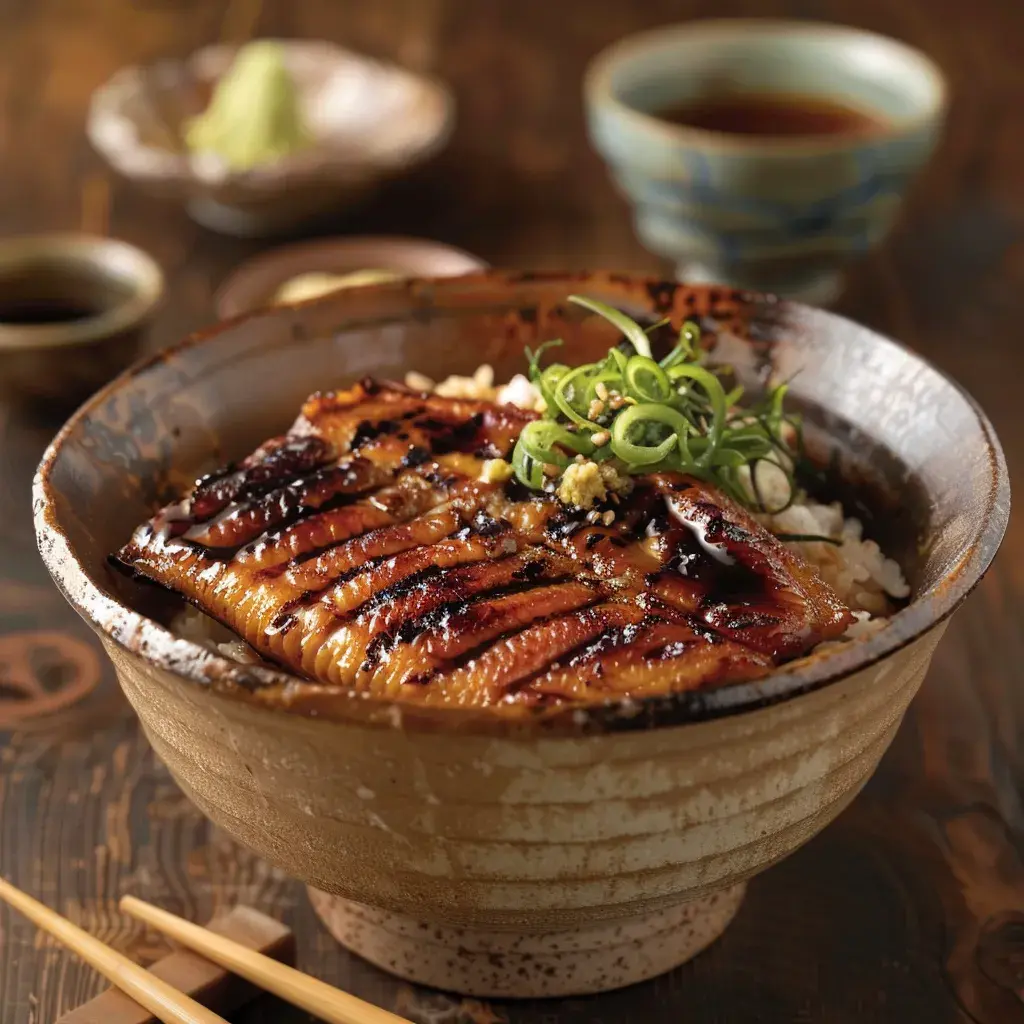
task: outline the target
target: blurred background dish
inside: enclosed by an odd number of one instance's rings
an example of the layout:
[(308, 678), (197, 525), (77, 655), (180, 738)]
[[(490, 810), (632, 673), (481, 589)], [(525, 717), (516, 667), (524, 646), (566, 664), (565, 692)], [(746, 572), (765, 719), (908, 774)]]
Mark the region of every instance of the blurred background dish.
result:
[(268, 305), (306, 300), (339, 287), (371, 283), (375, 279), (410, 276), (425, 277), (456, 276), (487, 268), (484, 261), (457, 248), (429, 240), (394, 236), (369, 236), (329, 239), (286, 246), (270, 250), (244, 263), (227, 278), (215, 296), (217, 316), (224, 319)]
[(675, 25), (628, 37), (601, 53), (590, 65), (584, 82), (590, 135), (622, 191), (633, 204), (635, 229), (646, 248), (674, 262), (680, 279), (776, 292), (818, 303), (834, 300), (840, 290), (843, 267), (878, 244), (888, 233), (910, 181), (929, 159), (944, 124), (946, 84), (937, 66), (923, 54), (900, 42), (853, 28), (803, 22), (735, 19)]
[(9, 238), (0, 241), (0, 401), (24, 404), (44, 404), (66, 409), (78, 403), (132, 362), (140, 351), (145, 329), (165, 289), (162, 269), (146, 253), (122, 241), (82, 234), (50, 234)]
[(290, 279), (275, 292), (271, 300), (275, 304), (293, 304), (322, 296), (341, 289), (401, 280), (403, 275), (394, 271), (369, 269), (364, 269), (339, 274), (311, 271)]
[[(87, 131), (93, 145), (116, 171), (150, 192), (184, 201), (192, 218), (218, 232), (253, 237), (277, 234), (361, 199), (382, 180), (408, 170), (437, 152), (446, 143), (454, 122), (454, 101), (440, 82), (322, 41), (292, 40), (275, 44), (297, 97), (298, 111), (309, 134), (309, 145), (280, 148), (275, 158), (256, 164), (228, 159), (207, 145), (217, 133), (203, 130), (237, 110), (271, 129), (286, 87), (272, 65), (247, 59), (268, 52), (268, 40), (239, 48), (226, 45), (206, 47), (183, 61), (170, 60), (122, 69), (92, 95)], [(230, 74), (257, 87), (242, 92), (242, 103), (220, 95), (207, 123), (203, 119), (221, 77)], [(236, 56), (244, 50), (250, 69), (232, 70)]]

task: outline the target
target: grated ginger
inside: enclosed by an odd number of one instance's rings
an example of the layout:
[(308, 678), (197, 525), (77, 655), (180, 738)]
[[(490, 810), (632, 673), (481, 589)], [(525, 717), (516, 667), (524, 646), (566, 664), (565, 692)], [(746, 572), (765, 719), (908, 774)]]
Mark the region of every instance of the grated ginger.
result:
[(592, 508), (594, 504), (607, 500), (610, 495), (623, 496), (632, 489), (632, 481), (611, 462), (595, 463), (589, 460), (572, 462), (563, 472), (557, 491), (558, 498), (565, 504), (585, 509)]

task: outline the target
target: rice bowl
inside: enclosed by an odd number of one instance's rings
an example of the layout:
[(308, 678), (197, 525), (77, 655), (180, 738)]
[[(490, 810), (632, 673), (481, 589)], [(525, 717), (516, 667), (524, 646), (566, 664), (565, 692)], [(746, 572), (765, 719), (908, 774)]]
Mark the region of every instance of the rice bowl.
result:
[[(982, 575), (998, 546), (1009, 512), (1005, 465), (988, 422), (969, 398), (916, 355), (833, 315), (744, 295), (615, 275), (545, 276), (493, 273), (473, 278), (357, 289), (297, 309), (269, 311), (177, 348), (115, 383), (80, 411), (47, 453), (36, 487), (37, 528), (45, 561), (64, 592), (98, 632), (154, 748), (188, 797), (229, 834), (313, 887), (316, 910), (341, 942), (385, 969), (415, 981), (482, 995), (534, 996), (590, 993), (651, 977), (695, 955), (725, 929), (740, 902), (744, 881), (805, 843), (848, 805), (875, 768), (920, 683), (949, 616)], [(168, 473), (178, 487), (224, 453), (243, 453), (264, 437), (268, 419), (281, 427), (327, 370), (340, 377), (372, 372), (398, 380), (410, 366), (432, 367), (439, 379), (488, 361), (499, 381), (513, 378), (526, 345), (562, 334), (583, 355), (607, 343), (608, 334), (568, 316), (559, 297), (583, 289), (658, 317), (696, 311), (740, 349), (785, 375), (803, 365), (793, 391), (847, 451), (864, 452), (882, 485), (901, 495), (904, 514), (882, 546), (899, 561), (914, 592), (875, 633), (757, 680), (694, 693), (662, 695), (511, 722), (465, 710), (403, 707), (343, 693), (299, 707), (262, 699), (293, 693), (294, 675), (224, 659), (183, 638), (139, 607), (139, 590), (110, 575), (104, 559), (167, 492)], [(880, 561), (857, 586), (866, 592), (895, 587)]]

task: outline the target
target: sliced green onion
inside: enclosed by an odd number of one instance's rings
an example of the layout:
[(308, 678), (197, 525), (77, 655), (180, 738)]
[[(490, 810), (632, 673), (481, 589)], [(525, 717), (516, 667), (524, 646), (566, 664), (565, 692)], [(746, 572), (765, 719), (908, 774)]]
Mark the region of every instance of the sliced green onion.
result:
[(672, 396), (671, 382), (667, 374), (654, 360), (644, 356), (634, 356), (627, 361), (625, 379), (629, 394), (641, 401), (659, 403), (667, 402)]
[[(791, 474), (783, 467), (773, 460), (766, 458), (759, 458), (750, 463), (750, 476), (751, 486), (754, 493), (759, 511), (771, 515), (779, 514), (791, 506), (795, 497), (795, 487)], [(786, 480), (788, 489), (786, 501), (780, 506), (773, 508), (769, 508), (762, 495), (758, 480), (758, 468), (765, 463), (769, 464), (777, 471), (783, 474)]]
[(591, 420), (574, 404), (577, 400), (577, 393), (581, 394), (588, 409), (590, 404), (586, 397), (587, 375), (591, 369), (591, 365), (584, 365), (570, 371), (558, 380), (553, 392), (554, 400), (557, 407), (570, 420), (580, 426), (593, 431), (601, 430), (601, 426)]
[(560, 425), (549, 420), (538, 420), (527, 425), (520, 434), (530, 455), (545, 462), (563, 466), (568, 464), (572, 455), (579, 454), (590, 455), (595, 447), (587, 435), (572, 432)]
[(564, 342), (560, 339), (553, 339), (543, 343), (534, 351), (528, 347), (524, 349), (529, 366), (529, 378), (534, 382), (540, 377), (540, 358), (547, 349), (561, 346)]
[(696, 382), (704, 391), (710, 401), (712, 418), (708, 432), (709, 448), (698, 460), (698, 466), (707, 466), (720, 442), (725, 427), (726, 413), (725, 392), (718, 378), (709, 370), (690, 364), (681, 364), (670, 369), (667, 374), (671, 380), (690, 379)]
[(711, 466), (715, 468), (722, 467), (726, 467), (732, 469), (737, 469), (748, 464), (749, 460), (748, 456), (741, 451), (735, 448), (719, 448), (714, 453), (711, 460)]
[(521, 444), (517, 442), (513, 454), (511, 462), (516, 477), (526, 486), (535, 490), (541, 490), (545, 482), (545, 477), (543, 471), (543, 465), (530, 457)]
[(699, 344), (700, 334), (699, 326), (691, 321), (685, 321), (680, 331), (679, 340), (674, 348), (661, 362), (662, 368), (667, 369), (671, 366), (682, 361), (694, 361), (697, 357), (697, 349)]
[[(746, 409), (739, 406), (745, 392), (740, 385), (726, 391), (719, 376), (732, 376), (731, 368), (705, 366), (698, 325), (690, 321), (683, 324), (675, 347), (659, 363), (653, 359), (648, 335), (668, 321), (644, 329), (626, 315), (602, 303), (579, 296), (570, 296), (570, 301), (603, 317), (622, 332), (624, 339), (597, 362), (571, 367), (558, 362), (542, 369), (539, 358), (549, 345), (527, 352), (530, 378), (546, 402), (545, 416), (524, 426), (511, 458), (517, 478), (533, 489), (551, 489), (551, 466), (564, 470), (579, 455), (598, 462), (616, 458), (626, 472), (676, 471), (689, 473), (716, 484), (735, 500), (759, 511), (777, 513), (790, 505), (796, 493), (794, 466), (801, 467), (806, 459), (800, 418), (783, 411), (788, 385), (778, 385)], [(786, 477), (789, 501), (778, 509), (767, 508), (759, 478), (765, 461)], [(597, 446), (590, 437), (608, 431), (607, 443)], [(749, 483), (739, 472), (749, 466)]]
[(648, 336), (638, 324), (620, 311), (601, 302), (577, 295), (569, 295), (569, 301), (601, 316), (622, 332), (626, 339), (630, 341), (638, 354), (651, 358), (652, 352)]
[(731, 409), (736, 406), (737, 406), (744, 393), (744, 388), (741, 386), (737, 386), (726, 394), (726, 398), (725, 399), (727, 408)]
[(554, 396), (554, 390), (561, 377), (568, 373), (570, 368), (564, 364), (553, 364), (538, 375), (532, 378), (546, 405), (551, 408), (555, 403)]
[[(612, 426), (610, 445), (617, 456), (629, 466), (650, 466), (666, 461), (680, 446), (680, 439), (685, 440), (690, 425), (682, 414), (667, 406), (655, 404), (638, 404), (627, 408), (617, 416)], [(673, 432), (659, 442), (645, 444), (634, 439), (633, 435), (641, 432), (650, 433), (651, 424), (669, 428)]]

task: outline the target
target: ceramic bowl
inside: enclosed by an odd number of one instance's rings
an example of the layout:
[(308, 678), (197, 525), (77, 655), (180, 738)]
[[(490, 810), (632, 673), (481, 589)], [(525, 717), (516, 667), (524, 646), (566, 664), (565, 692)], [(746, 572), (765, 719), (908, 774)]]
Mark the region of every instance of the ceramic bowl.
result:
[[(843, 267), (878, 244), (889, 231), (910, 181), (931, 155), (945, 118), (946, 88), (941, 71), (923, 54), (899, 42), (857, 29), (813, 23), (763, 20), (719, 20), (667, 27), (627, 38), (595, 57), (585, 77), (585, 95), (591, 139), (634, 209), (636, 232), (646, 248), (675, 262), (680, 277), (780, 293), (814, 302), (828, 301), (839, 291)], [(877, 115), (880, 127), (871, 133), (778, 138), (720, 133), (674, 124), (658, 116), (661, 110), (734, 94), (800, 95), (839, 102)]]
[[(365, 287), (230, 322), (138, 366), (78, 411), (49, 448), (34, 485), (35, 521), (43, 560), (68, 599), (97, 631), (155, 750), (193, 803), (235, 838), (310, 885), (318, 913), (342, 943), (389, 971), (427, 984), (485, 996), (535, 996), (591, 992), (648, 978), (690, 958), (720, 934), (739, 907), (746, 880), (796, 849), (842, 812), (870, 776), (921, 682), (950, 615), (977, 582), (998, 548), (1010, 507), (1006, 467), (992, 427), (970, 398), (925, 361), (893, 342), (831, 314), (747, 294), (615, 275), (493, 273)], [(606, 323), (565, 303), (566, 294), (581, 292), (654, 318), (699, 316), (721, 355), (753, 386), (769, 370), (791, 379), (795, 402), (808, 418), (810, 439), (822, 456), (833, 451), (845, 478), (875, 505), (877, 537), (906, 568), (916, 596), (882, 630), (827, 657), (813, 657), (759, 681), (575, 710), (555, 710), (518, 722), (464, 709), (412, 709), (343, 692), (327, 695), (275, 669), (239, 665), (170, 632), (144, 601), (145, 590), (108, 572), (106, 558), (155, 507), (210, 466), (240, 455), (287, 426), (306, 393), (370, 373), (396, 378), (412, 367), (440, 376), (492, 362), (500, 380), (523, 368), (523, 345), (562, 336), (569, 362), (604, 351), (612, 339)]]
[(239, 236), (266, 236), (290, 230), (320, 215), (360, 201), (382, 180), (411, 169), (444, 147), (454, 123), (454, 100), (440, 82), (320, 41), (280, 40), (286, 64), (299, 88), (301, 108), (318, 143), (297, 155), (250, 171), (233, 171), (209, 155), (191, 155), (182, 142), (182, 125), (205, 109), (217, 79), (228, 69), (237, 50), (228, 46), (206, 47), (184, 61), (166, 60), (150, 66), (123, 68), (92, 96), (87, 128), (90, 141), (116, 171), (154, 194), (183, 200), (193, 218), (211, 229)]
[(139, 355), (147, 326), (164, 292), (164, 277), (158, 264), (143, 251), (115, 239), (76, 234), (48, 234), (0, 239), (0, 402), (63, 408), (65, 413), (119, 373)]
[(394, 236), (336, 238), (285, 246), (263, 253), (242, 264), (222, 284), (214, 299), (218, 315), (225, 319), (273, 304), (280, 289), (298, 276), (314, 273), (341, 275), (368, 269), (392, 272), (403, 276), (434, 277), (455, 276), (486, 268), (486, 264), (478, 258), (457, 248), (429, 240)]

